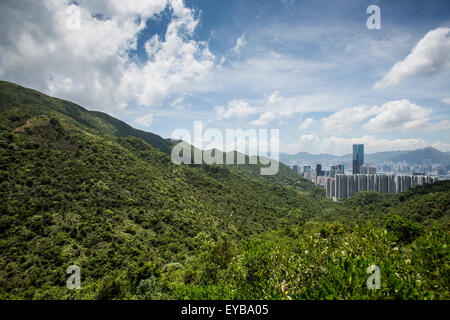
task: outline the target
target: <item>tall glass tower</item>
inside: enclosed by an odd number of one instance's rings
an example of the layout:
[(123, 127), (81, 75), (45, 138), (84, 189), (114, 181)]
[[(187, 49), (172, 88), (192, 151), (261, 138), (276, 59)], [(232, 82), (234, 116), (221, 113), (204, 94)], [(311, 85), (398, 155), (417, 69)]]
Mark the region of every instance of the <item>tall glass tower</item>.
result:
[(364, 164), (364, 145), (362, 144), (354, 144), (353, 147), (353, 174), (360, 174), (361, 172), (361, 166), (365, 165)]

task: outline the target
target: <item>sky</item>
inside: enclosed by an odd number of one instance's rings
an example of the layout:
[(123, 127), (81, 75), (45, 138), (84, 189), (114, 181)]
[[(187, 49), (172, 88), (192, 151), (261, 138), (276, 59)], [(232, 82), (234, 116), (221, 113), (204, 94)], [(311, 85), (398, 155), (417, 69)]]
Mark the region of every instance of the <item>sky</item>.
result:
[[(431, 146), (450, 152), (450, 2), (446, 0), (351, 0), (184, 0), (70, 0), (2, 0), (0, 6), (0, 79), (14, 82), (77, 103), (90, 110), (103, 111), (124, 121), (131, 126), (169, 138), (176, 129), (193, 130), (194, 121), (203, 121), (204, 128), (231, 129), (279, 129), (280, 151), (291, 154), (299, 152), (343, 154), (350, 153), (352, 143), (364, 143), (366, 153), (396, 150), (409, 150)], [(381, 29), (369, 29), (366, 22), (373, 12), (366, 13), (371, 4), (380, 8)]]

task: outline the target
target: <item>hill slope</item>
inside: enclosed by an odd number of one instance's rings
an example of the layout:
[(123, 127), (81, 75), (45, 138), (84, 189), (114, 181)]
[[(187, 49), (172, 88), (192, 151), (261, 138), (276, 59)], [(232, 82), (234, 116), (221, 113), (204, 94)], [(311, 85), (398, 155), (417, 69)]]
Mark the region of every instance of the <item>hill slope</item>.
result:
[(0, 112), (2, 115), (0, 125), (7, 128), (15, 128), (24, 124), (28, 119), (44, 115), (51, 117), (56, 117), (64, 120), (74, 125), (80, 126), (89, 132), (97, 134), (107, 134), (119, 137), (135, 136), (142, 139), (162, 151), (169, 154), (172, 146), (171, 142), (154, 134), (135, 129), (125, 123), (106, 114), (101, 112), (89, 111), (80, 106), (70, 102), (56, 98), (51, 97), (37, 91), (31, 89), (27, 89), (15, 84), (8, 82), (0, 81)]
[[(174, 143), (168, 139), (164, 139), (158, 135), (133, 128), (124, 122), (102, 112), (89, 111), (82, 107), (73, 103), (56, 98), (51, 97), (34, 90), (25, 88), (9, 82), (0, 81), (0, 127), (10, 129), (17, 128), (26, 124), (29, 119), (47, 117), (45, 118), (55, 117), (61, 119), (90, 133), (98, 135), (108, 135), (118, 137), (125, 137), (132, 136), (142, 139), (154, 147), (165, 153), (170, 155)], [(314, 187), (312, 183), (307, 181), (284, 165), (280, 163), (280, 172), (273, 176), (265, 176), (266, 180), (284, 185), (298, 186), (308, 192), (320, 192), (319, 189)], [(259, 170), (261, 165), (249, 166), (243, 166), (235, 165), (228, 168), (252, 178), (260, 177)]]
[[(139, 134), (106, 115), (88, 112), (79, 106), (10, 84), (2, 83), (0, 94), (0, 205), (0, 299), (174, 299), (296, 299), (319, 299), (448, 298), (448, 215), (449, 183), (444, 182), (411, 190), (394, 198), (364, 192), (342, 203), (329, 202), (315, 187), (305, 183), (284, 166), (277, 177), (266, 178), (258, 176), (259, 166), (175, 165), (167, 154), (132, 134)], [(367, 264), (379, 263), (383, 271), (383, 290), (373, 292), (364, 287)], [(73, 264), (81, 266), (82, 290), (69, 291), (66, 287), (67, 267)], [(279, 293), (282, 280), (286, 280), (287, 293)], [(380, 221), (389, 216), (390, 221), (385, 225)], [(364, 227), (369, 221), (377, 227)]]
[[(1, 83), (0, 98), (0, 199), (2, 203), (0, 225), (0, 296), (4, 298), (63, 298), (68, 294), (86, 298), (104, 298), (129, 296), (141, 279), (146, 279), (171, 263), (184, 263), (186, 259), (204, 246), (220, 238), (237, 240), (266, 231), (307, 220), (319, 211), (318, 202), (294, 189), (237, 173), (224, 166), (206, 166), (194, 167), (174, 165), (169, 156), (141, 139), (134, 137), (119, 137), (128, 133), (130, 129), (108, 116), (89, 112), (79, 106), (10, 84)], [(65, 290), (66, 267), (75, 264), (82, 266), (85, 290), (80, 293)], [(115, 280), (124, 279), (119, 292), (108, 292), (112, 275)]]

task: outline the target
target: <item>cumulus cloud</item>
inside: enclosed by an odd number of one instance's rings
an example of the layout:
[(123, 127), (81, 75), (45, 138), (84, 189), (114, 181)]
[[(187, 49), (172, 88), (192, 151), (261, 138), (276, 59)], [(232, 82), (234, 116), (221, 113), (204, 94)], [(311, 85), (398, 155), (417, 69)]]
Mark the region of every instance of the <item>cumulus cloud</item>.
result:
[(409, 131), (423, 129), (429, 126), (430, 116), (434, 110), (419, 106), (406, 99), (387, 102), (380, 107), (375, 109), (377, 114), (374, 118), (370, 119), (368, 123), (364, 125), (365, 129), (371, 132), (394, 131), (392, 130), (405, 131)]
[(145, 115), (135, 119), (134, 120), (135, 123), (145, 127), (150, 127), (154, 119), (153, 114), (147, 114)]
[(320, 120), (323, 126), (323, 129), (329, 131), (338, 130), (342, 132), (347, 132), (351, 130), (357, 126), (362, 121), (373, 115), (376, 111), (376, 107), (370, 108), (364, 105), (360, 105), (355, 107), (345, 108), (337, 112), (332, 114), (328, 117), (324, 118)]
[(277, 90), (269, 96), (267, 98), (267, 104), (270, 105), (272, 105), (280, 102), (284, 99), (280, 96), (280, 91)]
[(279, 103), (284, 99), (281, 96), (279, 91), (276, 91), (269, 95), (265, 95), (264, 98), (260, 99), (252, 106), (250, 106), (248, 102), (243, 100), (233, 100), (228, 103), (226, 107), (222, 106), (217, 106), (214, 108), (217, 114), (218, 119), (243, 118), (258, 113), (260, 114), (259, 119), (252, 121), (251, 124), (257, 126), (261, 126), (267, 124), (275, 119), (280, 117), (280, 113), (275, 113), (272, 109), (279, 107)]
[(251, 122), (252, 125), (257, 126), (261, 126), (265, 125), (278, 118), (288, 116), (280, 112), (274, 112), (273, 109), (280, 109), (281, 103), (283, 101), (283, 97), (280, 94), (278, 90), (267, 96), (261, 102), (261, 106), (257, 109), (264, 112), (260, 114), (258, 119)]
[(241, 100), (234, 100), (230, 101), (226, 107), (220, 106), (214, 107), (219, 119), (228, 119), (233, 117), (240, 118), (244, 118), (254, 113), (258, 110), (256, 108), (249, 105), (248, 102)]
[[(185, 7), (182, 0), (138, 0), (134, 1), (106, 0), (91, 1), (79, 0), (76, 6), (80, 13), (80, 28), (68, 28), (69, 12), (69, 1), (46, 0), (44, 1), (1, 1), (0, 6), (0, 21), (2, 21), (2, 33), (0, 37), (0, 77), (79, 103), (87, 107), (109, 111), (118, 111), (127, 106), (130, 101), (149, 107), (161, 104), (164, 99), (179, 90), (190, 81), (201, 78), (212, 66), (214, 57), (209, 50), (207, 43), (192, 40), (192, 36), (198, 22), (193, 11)], [(152, 19), (169, 7), (172, 17), (163, 40), (156, 36), (148, 40), (145, 47), (148, 60), (139, 65), (129, 53), (137, 48), (137, 40), (141, 31), (145, 29), (147, 20)]]
[(137, 64), (131, 64), (128, 68), (127, 73), (120, 89), (125, 92), (132, 92), (137, 98), (138, 103), (145, 106), (151, 106), (160, 105), (163, 100), (172, 92), (180, 92), (188, 86), (190, 81), (201, 80), (208, 72), (214, 64), (214, 56), (209, 49), (207, 43), (191, 39), (198, 22), (194, 17), (192, 10), (183, 7), (181, 1), (177, 1), (172, 3), (174, 10), (174, 17), (167, 27), (164, 41), (157, 35), (154, 36), (146, 43), (145, 48), (148, 58), (147, 62), (143, 67)]
[(308, 152), (316, 154), (321, 153), (328, 153), (338, 155), (342, 155), (351, 153), (353, 143), (354, 144), (364, 144), (366, 152), (369, 153), (381, 152), (389, 150), (410, 150), (422, 148), (429, 146), (439, 147), (440, 150), (445, 151), (450, 151), (450, 145), (439, 142), (430, 143), (420, 138), (398, 139), (380, 139), (372, 135), (367, 135), (357, 138), (346, 138), (334, 136), (328, 137), (321, 137), (309, 134), (306, 134), (299, 137), (299, 139), (294, 143), (281, 146), (281, 151), (287, 153), (292, 154), (300, 152)]
[(277, 114), (271, 110), (260, 115), (260, 117), (256, 120), (252, 121), (251, 124), (257, 126), (261, 126), (265, 125), (269, 123), (277, 118)]
[(450, 68), (450, 28), (438, 28), (427, 33), (416, 45), (408, 56), (404, 60), (397, 63), (392, 68), (383, 78), (374, 85), (374, 88), (384, 88), (396, 85), (405, 80), (412, 77), (435, 74)]
[[(434, 109), (419, 106), (405, 99), (386, 102), (380, 107), (376, 106), (370, 107), (363, 105), (349, 108), (345, 108), (322, 119), (320, 121), (325, 131), (333, 131), (348, 132), (354, 129), (360, 129), (361, 127), (367, 131), (374, 133), (378, 132), (395, 131), (407, 132), (408, 131), (436, 131), (449, 129), (449, 120), (444, 120), (437, 122), (432, 122), (431, 117)], [(369, 121), (362, 125), (361, 123), (369, 118)]]
[(312, 118), (308, 118), (306, 119), (301, 123), (299, 127), (301, 130), (305, 130), (315, 123), (316, 121)]

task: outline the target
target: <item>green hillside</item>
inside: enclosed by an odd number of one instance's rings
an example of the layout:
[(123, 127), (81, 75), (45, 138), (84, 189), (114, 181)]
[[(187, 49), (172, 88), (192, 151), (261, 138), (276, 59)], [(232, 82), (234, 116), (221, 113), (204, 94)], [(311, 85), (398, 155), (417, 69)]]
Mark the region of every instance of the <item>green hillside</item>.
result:
[(385, 218), (390, 215), (398, 215), (420, 224), (427, 226), (440, 226), (447, 230), (450, 230), (450, 180), (440, 181), (433, 184), (427, 184), (422, 186), (418, 186), (403, 193), (394, 195), (369, 191), (367, 192), (360, 192), (349, 198), (341, 202), (335, 203), (332, 207), (322, 210), (321, 213), (314, 218), (315, 221), (335, 221), (348, 225), (360, 223), (364, 223), (368, 221), (375, 225), (382, 225)]
[(304, 221), (318, 211), (318, 205), (295, 189), (250, 178), (220, 166), (203, 166), (199, 168), (173, 165), (169, 156), (136, 137), (119, 138), (113, 128), (118, 128), (117, 132), (124, 132), (114, 119), (103, 116), (108, 121), (99, 121), (96, 113), (91, 113), (78, 106), (9, 84), (2, 83), (0, 106), (2, 128), (0, 138), (1, 189), (0, 198), (5, 205), (1, 207), (1, 266), (0, 281), (3, 294), (29, 298), (41, 293), (34, 288), (50, 288), (64, 284), (66, 265), (74, 263), (89, 267), (84, 272), (86, 282), (93, 286), (85, 295), (97, 293), (96, 284), (109, 275), (116, 274), (128, 279), (127, 286), (133, 287), (139, 280), (139, 272), (151, 265), (162, 266), (170, 262), (179, 263), (202, 246), (221, 237), (237, 240), (257, 233)]
[[(15, 84), (8, 82), (0, 81), (0, 112), (2, 116), (0, 119), (0, 127), (4, 129), (14, 129), (26, 124), (30, 119), (55, 117), (62, 120), (87, 132), (98, 135), (108, 135), (116, 137), (126, 137), (130, 136), (142, 139), (154, 147), (165, 153), (170, 155), (173, 144), (169, 139), (164, 139), (158, 135), (133, 128), (124, 122), (104, 113), (95, 111), (89, 111), (82, 107), (73, 103), (56, 98), (54, 98), (31, 89), (27, 89)], [(284, 165), (280, 163), (280, 170), (277, 175), (263, 177), (271, 182), (275, 182), (284, 185), (288, 185), (300, 187), (309, 192), (318, 192), (319, 189), (314, 187), (312, 183), (307, 181)], [(247, 166), (234, 165), (227, 168), (254, 178), (260, 178), (260, 165)]]
[[(227, 155), (228, 157), (231, 153), (234, 160), (234, 164), (229, 164), (217, 165), (221, 167), (224, 167), (241, 176), (267, 182), (278, 185), (289, 186), (306, 195), (313, 197), (319, 201), (324, 200), (325, 194), (324, 189), (315, 186), (311, 181), (307, 180), (301, 175), (292, 170), (291, 168), (284, 164), (275, 160), (266, 158), (262, 161), (261, 157), (244, 155), (236, 151), (227, 153), (222, 152), (222, 163), (226, 163)], [(261, 175), (261, 168), (266, 168), (272, 165), (278, 167), (277, 173), (273, 175)], [(186, 144), (186, 148), (191, 148), (191, 163), (194, 163), (194, 153), (200, 151), (194, 147)], [(207, 152), (214, 156), (220, 150), (208, 150)], [(238, 164), (237, 158), (243, 157), (245, 164)], [(269, 162), (276, 162), (271, 164), (265, 164)], [(193, 167), (198, 167), (198, 165), (190, 165)]]
[(0, 125), (4, 128), (17, 128), (31, 118), (43, 116), (59, 118), (75, 126), (82, 127), (85, 131), (96, 134), (106, 134), (118, 137), (134, 136), (142, 139), (153, 146), (164, 152), (169, 154), (172, 146), (171, 142), (162, 138), (157, 135), (132, 128), (127, 124), (104, 113), (86, 110), (85, 108), (70, 102), (48, 96), (32, 89), (26, 89), (18, 85), (0, 80), (0, 111), (2, 115), (0, 119)]
[[(273, 177), (258, 176), (259, 166), (233, 165), (174, 165), (168, 154), (172, 143), (155, 135), (142, 133), (107, 115), (88, 111), (82, 107), (3, 81), (0, 85), (0, 205), (0, 299), (330, 299), (449, 299), (448, 218), (449, 183), (443, 182), (418, 188), (392, 198), (364, 192), (342, 203), (334, 203), (323, 197), (323, 192), (282, 165), (279, 174)], [(383, 291), (369, 291), (365, 286), (367, 265), (380, 264), (383, 271)], [(66, 287), (67, 267), (73, 264), (81, 266), (82, 290), (69, 291)], [(282, 294), (280, 287), (285, 279), (288, 290)]]

